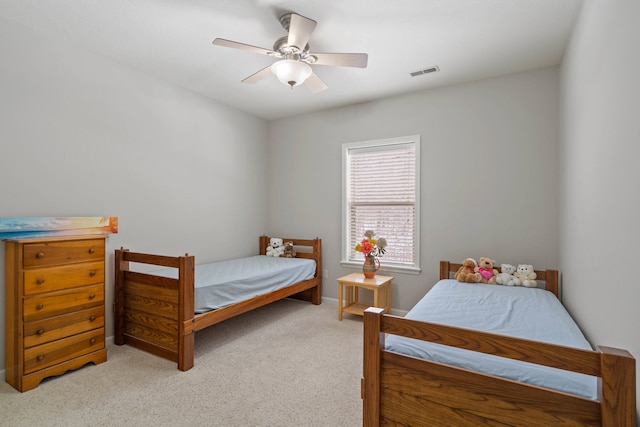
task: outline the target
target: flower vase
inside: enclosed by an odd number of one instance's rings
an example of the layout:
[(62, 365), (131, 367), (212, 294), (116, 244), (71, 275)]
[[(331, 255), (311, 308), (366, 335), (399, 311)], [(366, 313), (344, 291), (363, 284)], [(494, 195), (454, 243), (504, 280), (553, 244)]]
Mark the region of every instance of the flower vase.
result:
[(363, 273), (366, 278), (374, 278), (376, 274), (380, 267), (380, 263), (378, 259), (374, 257), (365, 257), (363, 268)]

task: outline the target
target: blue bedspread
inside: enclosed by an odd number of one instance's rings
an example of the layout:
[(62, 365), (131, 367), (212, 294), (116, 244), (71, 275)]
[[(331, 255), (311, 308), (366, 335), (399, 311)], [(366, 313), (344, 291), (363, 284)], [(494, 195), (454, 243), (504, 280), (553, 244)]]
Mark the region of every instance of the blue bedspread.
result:
[[(407, 318), (454, 326), (590, 350), (593, 349), (566, 310), (553, 294), (542, 289), (479, 284), (460, 283), (455, 280), (441, 280), (408, 312)], [(386, 349), (393, 351), (548, 388), (592, 399), (597, 399), (597, 381), (595, 377), (455, 348), (396, 336), (387, 336)]]

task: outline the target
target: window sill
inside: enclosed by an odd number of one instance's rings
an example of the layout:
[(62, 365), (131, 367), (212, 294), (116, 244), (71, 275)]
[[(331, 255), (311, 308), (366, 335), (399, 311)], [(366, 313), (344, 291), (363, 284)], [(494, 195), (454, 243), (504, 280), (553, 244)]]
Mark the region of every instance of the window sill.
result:
[[(396, 264), (389, 264), (382, 262), (381, 267), (379, 271), (382, 274), (389, 272), (401, 273), (410, 274), (420, 274), (422, 268), (412, 266), (408, 266)], [(363, 262), (347, 261), (341, 261), (341, 266), (344, 267), (357, 269), (362, 271)]]

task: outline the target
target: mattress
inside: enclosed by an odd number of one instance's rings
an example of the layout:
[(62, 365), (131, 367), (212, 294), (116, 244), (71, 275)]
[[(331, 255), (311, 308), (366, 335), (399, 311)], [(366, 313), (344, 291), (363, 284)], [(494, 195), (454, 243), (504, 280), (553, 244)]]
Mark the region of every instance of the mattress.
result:
[[(407, 313), (406, 318), (511, 336), (588, 350), (593, 349), (576, 324), (556, 297), (552, 293), (542, 289), (480, 284), (468, 284), (449, 279), (440, 281)], [(597, 399), (597, 378), (591, 376), (441, 345), (397, 336), (387, 336), (385, 345), (388, 350), (522, 382), (593, 399)]]
[[(269, 257), (262, 255), (196, 265), (195, 270), (194, 301), (195, 313), (201, 313), (217, 309), (283, 288), (288, 286), (314, 277), (316, 268), (315, 261), (311, 259), (294, 258)], [(167, 277), (178, 278), (178, 271), (174, 267), (153, 272), (154, 274)]]

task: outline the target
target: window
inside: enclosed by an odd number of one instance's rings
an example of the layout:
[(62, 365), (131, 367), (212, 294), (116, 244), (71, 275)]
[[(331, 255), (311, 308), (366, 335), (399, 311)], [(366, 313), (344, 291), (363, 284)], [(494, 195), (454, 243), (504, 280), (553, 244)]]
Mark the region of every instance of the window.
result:
[(385, 254), (381, 258), (383, 269), (391, 271), (419, 272), (419, 181), (420, 135), (399, 138), (343, 144), (343, 236), (342, 265), (362, 266), (363, 258), (361, 253), (355, 251), (356, 244), (362, 240), (366, 230), (373, 230), (377, 237), (384, 237), (388, 243)]

